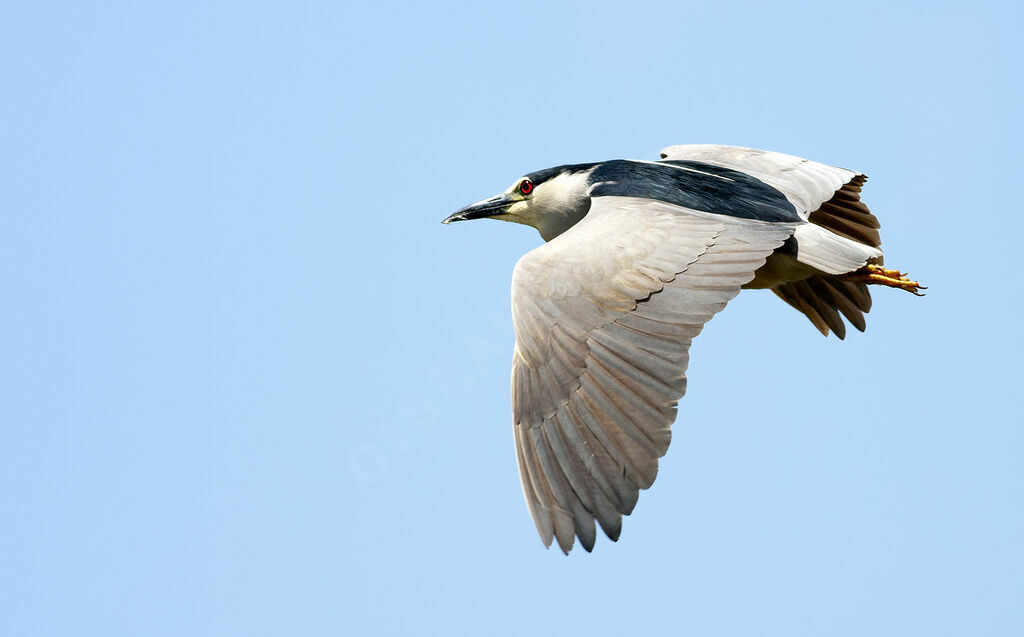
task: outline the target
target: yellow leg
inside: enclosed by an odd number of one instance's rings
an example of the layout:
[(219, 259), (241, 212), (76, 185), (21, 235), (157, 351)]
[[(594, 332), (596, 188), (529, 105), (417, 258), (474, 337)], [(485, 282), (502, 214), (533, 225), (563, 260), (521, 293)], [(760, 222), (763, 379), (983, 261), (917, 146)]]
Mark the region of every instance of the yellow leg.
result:
[(848, 281), (861, 282), (868, 284), (878, 284), (905, 290), (919, 296), (924, 296), (919, 290), (928, 289), (915, 281), (906, 278), (908, 274), (895, 270), (891, 270), (875, 265), (868, 265), (856, 271), (842, 276), (841, 278)]

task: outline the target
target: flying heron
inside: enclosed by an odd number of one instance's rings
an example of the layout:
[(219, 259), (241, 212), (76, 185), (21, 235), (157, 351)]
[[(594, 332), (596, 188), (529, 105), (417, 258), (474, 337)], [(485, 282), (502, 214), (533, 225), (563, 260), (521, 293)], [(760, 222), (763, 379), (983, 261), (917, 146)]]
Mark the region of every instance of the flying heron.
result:
[(512, 278), (512, 311), (516, 337), (512, 385), (516, 453), (523, 492), (534, 523), (546, 547), (554, 541), (568, 554), (577, 536), (587, 552), (593, 549), (597, 522), (612, 541), (619, 539), (622, 516), (632, 512), (640, 491), (651, 486), (669, 443), (678, 400), (685, 394), (689, 344), (711, 318), (744, 288), (768, 288), (807, 317), (823, 333), (845, 338), (846, 328), (841, 316), (862, 332), (871, 302), (867, 284), (885, 285), (918, 294), (923, 287), (900, 271), (883, 268), (877, 219), (859, 199), (865, 175), (780, 153), (718, 145), (684, 145), (665, 148), (659, 161), (620, 160), (560, 166), (527, 174), (501, 194), (463, 208), (442, 222), (489, 218), (535, 226), (546, 243), (520, 258)]

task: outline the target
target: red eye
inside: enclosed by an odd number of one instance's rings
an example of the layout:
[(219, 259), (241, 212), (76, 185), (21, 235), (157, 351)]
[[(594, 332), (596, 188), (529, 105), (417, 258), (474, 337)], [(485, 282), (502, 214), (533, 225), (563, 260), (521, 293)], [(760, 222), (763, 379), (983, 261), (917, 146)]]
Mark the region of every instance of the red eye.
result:
[(519, 192), (524, 195), (529, 195), (533, 191), (534, 187), (532, 182), (524, 179), (519, 186)]

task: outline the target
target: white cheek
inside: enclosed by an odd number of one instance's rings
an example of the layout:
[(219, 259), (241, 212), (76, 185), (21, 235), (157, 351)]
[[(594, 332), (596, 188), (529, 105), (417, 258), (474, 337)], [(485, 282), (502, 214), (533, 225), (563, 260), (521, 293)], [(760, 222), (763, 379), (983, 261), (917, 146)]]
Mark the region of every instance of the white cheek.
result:
[(527, 202), (523, 201), (519, 201), (511, 205), (507, 210), (507, 214), (511, 215), (524, 216), (528, 215), (530, 210), (530, 206)]

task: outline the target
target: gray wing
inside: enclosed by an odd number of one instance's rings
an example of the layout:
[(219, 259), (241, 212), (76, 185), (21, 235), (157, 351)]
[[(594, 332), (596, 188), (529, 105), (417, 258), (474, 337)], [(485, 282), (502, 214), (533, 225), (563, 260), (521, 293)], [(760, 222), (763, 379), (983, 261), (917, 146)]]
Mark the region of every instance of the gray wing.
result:
[(625, 197), (596, 197), (587, 216), (568, 231), (524, 256), (514, 269), (512, 305), (516, 336), (512, 386), (517, 456), (524, 495), (541, 538), (548, 547), (555, 537), (564, 553), (571, 549), (576, 535), (589, 552), (595, 541), (595, 519), (610, 538), (618, 539), (622, 516), (631, 513), (641, 489), (649, 488), (657, 475), (658, 459), (666, 453), (677, 401), (684, 395), (689, 344), (711, 318), (751, 280), (768, 255), (793, 233), (795, 225), (746, 220), (695, 211), (661, 202)]
[(687, 160), (703, 162), (746, 173), (781, 191), (796, 208), (804, 220), (828, 201), (846, 184), (862, 174), (842, 168), (836, 167), (781, 153), (741, 147), (703, 144), (669, 146), (660, 152), (663, 160)]

